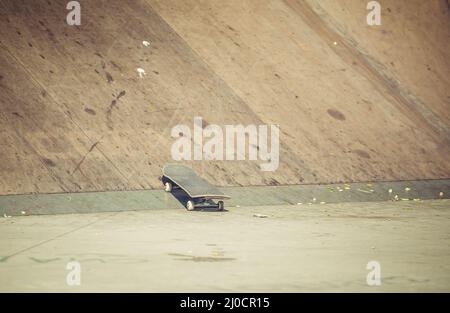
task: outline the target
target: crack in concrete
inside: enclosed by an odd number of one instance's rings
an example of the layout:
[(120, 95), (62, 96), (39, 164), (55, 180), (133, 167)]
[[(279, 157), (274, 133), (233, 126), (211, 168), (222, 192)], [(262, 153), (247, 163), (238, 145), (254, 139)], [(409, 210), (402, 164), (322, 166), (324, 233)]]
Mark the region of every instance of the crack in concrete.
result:
[(73, 175), (79, 169), (81, 165), (85, 160), (88, 154), (93, 151), (93, 150), (100, 142), (102, 138), (96, 142), (92, 145), (88, 151), (78, 163), (74, 170), (72, 171), (71, 175)]
[(68, 231), (51, 238), (45, 240), (33, 245), (20, 250), (6, 256), (0, 257), (0, 262), (5, 262), (13, 257), (30, 250), (43, 245), (50, 242), (63, 237), (70, 234), (87, 227), (92, 225), (102, 220), (104, 220), (117, 214), (121, 212), (115, 212), (111, 214), (110, 214), (105, 217), (100, 217), (96, 219), (96, 220), (80, 226)]

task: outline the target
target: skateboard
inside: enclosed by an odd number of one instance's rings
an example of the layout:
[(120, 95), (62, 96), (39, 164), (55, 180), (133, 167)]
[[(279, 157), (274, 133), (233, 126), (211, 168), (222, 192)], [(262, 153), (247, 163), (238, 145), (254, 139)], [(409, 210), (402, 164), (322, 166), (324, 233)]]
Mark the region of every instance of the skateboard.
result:
[[(186, 204), (186, 208), (190, 211), (194, 210), (196, 205), (204, 203), (217, 206), (220, 211), (224, 210), (224, 200), (230, 198), (208, 182), (196, 174), (193, 169), (187, 166), (179, 164), (166, 164), (163, 168), (162, 182), (164, 186), (164, 190), (171, 193), (174, 188), (179, 188), (186, 192), (189, 198)], [(216, 203), (212, 200), (217, 200), (217, 203)]]

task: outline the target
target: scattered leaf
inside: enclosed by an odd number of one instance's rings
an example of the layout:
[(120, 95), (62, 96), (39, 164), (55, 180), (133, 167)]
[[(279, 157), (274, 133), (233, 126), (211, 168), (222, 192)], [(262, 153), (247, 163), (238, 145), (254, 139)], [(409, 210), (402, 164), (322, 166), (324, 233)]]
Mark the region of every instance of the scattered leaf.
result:
[(145, 70), (141, 68), (137, 68), (137, 72), (138, 72), (140, 78), (143, 78), (146, 74)]
[(357, 189), (358, 191), (366, 193), (372, 193), (373, 191), (374, 190), (369, 190)]

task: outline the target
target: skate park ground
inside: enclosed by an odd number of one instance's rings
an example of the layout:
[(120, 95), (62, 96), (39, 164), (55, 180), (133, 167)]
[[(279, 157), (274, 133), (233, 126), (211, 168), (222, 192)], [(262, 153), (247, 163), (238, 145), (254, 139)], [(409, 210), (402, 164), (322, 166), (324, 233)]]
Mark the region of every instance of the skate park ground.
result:
[[(449, 256), (450, 100), (450, 1), (382, 0), (382, 25), (367, 25), (367, 1), (333, 0), (207, 1), (137, 0), (82, 1), (81, 26), (67, 24), (66, 0), (0, 0), (0, 258), (0, 291), (428, 291), (450, 291)], [(276, 171), (261, 171), (260, 163), (250, 160), (183, 160), (201, 176), (233, 198), (226, 203), (227, 212), (217, 212), (210, 208), (188, 213), (184, 208), (186, 198), (182, 193), (164, 194), (159, 181), (163, 164), (175, 161), (171, 151), (176, 139), (170, 134), (180, 124), (195, 130), (195, 117), (202, 118), (202, 126), (251, 125), (278, 125), (280, 130), (279, 165)], [(381, 267), (381, 285), (370, 287), (366, 282), (368, 262), (377, 261)], [(69, 261), (80, 262), (82, 284), (72, 287), (66, 283)]]
[[(123, 203), (135, 203), (134, 211), (130, 205), (120, 210), (120, 203), (110, 197), (116, 193), (101, 193), (6, 196), (0, 197), (0, 203), (5, 217), (0, 219), (0, 292), (21, 291), (54, 291), (77, 292), (85, 291), (166, 292), (199, 292), (264, 291), (268, 292), (339, 291), (373, 292), (392, 291), (450, 291), (450, 204), (447, 180), (421, 182), (396, 182), (310, 186), (246, 187), (223, 188), (234, 196), (223, 213), (207, 208), (189, 212), (183, 209), (183, 198), (159, 190), (147, 191), (149, 198), (143, 196), (144, 191), (124, 192), (115, 199), (124, 198)], [(74, 214), (56, 214), (57, 204), (46, 211), (29, 211), (24, 214), (49, 214), (53, 215), (12, 216), (6, 214), (5, 207), (12, 213), (32, 203), (37, 207), (58, 200), (61, 204), (61, 212)], [(365, 268), (370, 261), (379, 261), (381, 272), (381, 286), (369, 286), (366, 280), (369, 270)], [(65, 282), (69, 271), (66, 267), (70, 261), (80, 262), (81, 284), (71, 287)], [(75, 199), (77, 207), (91, 208), (91, 214), (78, 214), (61, 197)], [(102, 208), (115, 202), (119, 207)], [(138, 207), (147, 200), (147, 207)], [(300, 198), (304, 202), (293, 203)], [(435, 200), (424, 200), (434, 196)]]

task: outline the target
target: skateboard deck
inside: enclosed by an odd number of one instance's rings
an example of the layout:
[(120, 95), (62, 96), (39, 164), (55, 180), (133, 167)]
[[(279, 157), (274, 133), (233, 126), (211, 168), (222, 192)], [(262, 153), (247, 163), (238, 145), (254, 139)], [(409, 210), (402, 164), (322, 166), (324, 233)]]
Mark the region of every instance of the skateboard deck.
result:
[(230, 197), (226, 195), (217, 188), (196, 174), (193, 169), (187, 166), (179, 164), (169, 164), (163, 167), (163, 174), (165, 178), (170, 180), (177, 186), (184, 190), (188, 194), (190, 198), (195, 199), (229, 199)]

